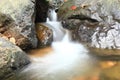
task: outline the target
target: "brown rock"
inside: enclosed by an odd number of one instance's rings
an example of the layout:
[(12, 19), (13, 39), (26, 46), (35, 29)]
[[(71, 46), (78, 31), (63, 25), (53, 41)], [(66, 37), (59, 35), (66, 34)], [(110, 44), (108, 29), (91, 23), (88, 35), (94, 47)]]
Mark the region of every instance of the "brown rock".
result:
[(40, 47), (44, 47), (50, 45), (53, 40), (53, 34), (52, 30), (48, 28), (48, 27), (41, 23), (37, 23), (36, 25), (36, 29), (37, 35), (39, 41), (37, 42), (39, 42), (38, 46)]

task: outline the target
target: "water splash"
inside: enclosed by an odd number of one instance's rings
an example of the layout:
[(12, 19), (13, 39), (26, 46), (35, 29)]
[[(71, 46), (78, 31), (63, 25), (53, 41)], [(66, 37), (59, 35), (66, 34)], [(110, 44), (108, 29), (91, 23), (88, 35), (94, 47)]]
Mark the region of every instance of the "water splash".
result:
[(61, 41), (62, 40), (64, 36), (66, 31), (62, 26), (61, 22), (58, 22), (57, 19), (57, 15), (55, 11), (56, 10), (50, 9), (49, 12), (48, 19), (47, 17), (47, 22), (46, 23), (52, 26), (48, 26), (49, 28), (53, 30), (53, 40), (56, 41)]
[(61, 41), (63, 38), (66, 32), (66, 31), (62, 26), (60, 22), (54, 21), (50, 22), (52, 21), (49, 21), (47, 22), (46, 23), (52, 26), (49, 26), (50, 30), (51, 28), (53, 32), (53, 40), (56, 41)]

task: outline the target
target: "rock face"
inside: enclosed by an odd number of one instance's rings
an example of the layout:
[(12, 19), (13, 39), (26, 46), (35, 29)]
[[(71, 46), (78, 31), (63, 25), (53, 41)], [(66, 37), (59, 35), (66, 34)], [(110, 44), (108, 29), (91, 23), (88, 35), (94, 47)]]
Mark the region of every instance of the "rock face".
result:
[(29, 63), (30, 63), (29, 58), (27, 56), (21, 49), (10, 42), (2, 38), (0, 38), (0, 79), (3, 80), (5, 78), (9, 77), (14, 74), (14, 71), (18, 70)]
[(47, 27), (44, 23), (38, 23), (36, 24), (36, 28), (37, 36), (39, 41), (38, 42), (38, 47), (44, 47), (48, 46), (52, 43), (53, 39), (53, 31)]
[(69, 1), (65, 2), (63, 6), (59, 9), (58, 14), (59, 20), (62, 20), (63, 22), (64, 27), (72, 30), (73, 36), (73, 38), (83, 42), (89, 43), (92, 46), (98, 48), (103, 48), (116, 49), (120, 49), (120, 4), (119, 6), (120, 2), (119, 0), (85, 0), (67, 0)]
[(31, 0), (33, 1), (29, 0), (0, 0), (0, 33), (4, 35), (5, 36), (10, 39), (11, 37), (15, 39), (15, 44), (22, 48), (22, 49), (35, 48), (37, 45), (37, 41), (34, 25), (34, 17), (35, 19), (34, 15), (33, 17), (35, 4), (33, 2), (35, 1)]

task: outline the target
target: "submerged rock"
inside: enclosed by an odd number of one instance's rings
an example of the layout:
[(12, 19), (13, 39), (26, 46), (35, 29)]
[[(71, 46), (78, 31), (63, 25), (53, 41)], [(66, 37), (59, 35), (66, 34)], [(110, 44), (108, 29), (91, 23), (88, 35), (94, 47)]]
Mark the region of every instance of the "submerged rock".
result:
[(100, 75), (100, 80), (120, 80), (120, 63), (117, 63), (116, 65), (110, 68), (103, 70)]
[(15, 44), (22, 48), (23, 49), (33, 48), (37, 47), (37, 40), (35, 32), (34, 22), (34, 18), (35, 18), (33, 14), (34, 14), (34, 9), (35, 5), (34, 2), (33, 4), (34, 0), (30, 1), (32, 0), (23, 0), (25, 1), (21, 0), (0, 0), (0, 33), (7, 37), (8, 39), (13, 38), (15, 39)]
[[(120, 49), (120, 13), (120, 1), (118, 0), (84, 0), (67, 0), (62, 7), (58, 10), (58, 14), (59, 20), (62, 20), (63, 26), (71, 30), (73, 34), (73, 38), (83, 42), (89, 43), (90, 45), (90, 46), (98, 48), (118, 49)], [(74, 10), (73, 8), (74, 5)]]
[(20, 69), (29, 63), (30, 63), (29, 59), (25, 53), (18, 47), (12, 43), (2, 38), (0, 38), (0, 79), (3, 80), (3, 79), (11, 76), (15, 73), (14, 72)]
[(53, 33), (52, 29), (48, 28), (43, 22), (43, 24), (41, 23), (37, 23), (36, 25), (36, 29), (38, 40), (38, 47), (44, 47), (48, 46), (52, 43), (53, 39)]

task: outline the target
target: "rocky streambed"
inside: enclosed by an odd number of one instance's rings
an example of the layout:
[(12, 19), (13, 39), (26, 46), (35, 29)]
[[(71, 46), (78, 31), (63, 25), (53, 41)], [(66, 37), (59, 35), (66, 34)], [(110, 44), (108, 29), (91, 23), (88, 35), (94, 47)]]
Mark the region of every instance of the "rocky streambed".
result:
[[(31, 80), (37, 80), (41, 79), (46, 80), (62, 80), (66, 79), (71, 80), (119, 80), (120, 78), (119, 70), (120, 64), (119, 60), (120, 50), (119, 52), (120, 46), (120, 4), (119, 6), (120, 2), (119, 0), (112, 1), (106, 0), (107, 1), (101, 0), (63, 0), (57, 1), (55, 4), (54, 1), (49, 6), (49, 2), (45, 0), (23, 0), (25, 1), (19, 0), (1, 0), (0, 3), (0, 79), (4, 80), (7, 78), (9, 80), (22, 80), (26, 77), (26, 80), (30, 79), (31, 78)], [(51, 45), (51, 44), (53, 40), (53, 31), (46, 26), (44, 22), (45, 22), (48, 14), (48, 8), (54, 8), (57, 7), (58, 11), (58, 15), (59, 21), (61, 21), (63, 25), (64, 28), (66, 28), (71, 31), (73, 41), (81, 42), (87, 44), (92, 55), (98, 63), (94, 63), (92, 67), (93, 72), (88, 71), (88, 73), (84, 75), (78, 75), (81, 73), (80, 70), (80, 63), (76, 63), (76, 68), (71, 68), (70, 73), (68, 72), (64, 73), (64, 71), (58, 72), (54, 74), (49, 74), (46, 76), (38, 78), (36, 77), (32, 78), (30, 76), (31, 73), (28, 73), (20, 74), (20, 70), (31, 62), (31, 60), (26, 53), (22, 50), (29, 50), (33, 49), (32, 56), (37, 55), (35, 56), (39, 56), (43, 54), (45, 55), (49, 52), (49, 48), (47, 52), (46, 49), (42, 50), (41, 48)], [(37, 48), (39, 45), (40, 51), (35, 51), (35, 53), (33, 48)], [(38, 75), (36, 72), (34, 75)], [(10, 76), (14, 76), (10, 79)], [(104, 49), (99, 49), (99, 48), (103, 48)], [(27, 78), (25, 75), (28, 75)], [(52, 50), (51, 47), (50, 50)], [(90, 48), (93, 47), (95, 48)], [(76, 73), (71, 73), (74, 72)]]

